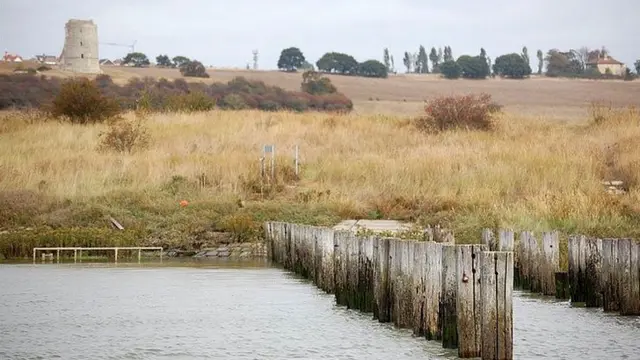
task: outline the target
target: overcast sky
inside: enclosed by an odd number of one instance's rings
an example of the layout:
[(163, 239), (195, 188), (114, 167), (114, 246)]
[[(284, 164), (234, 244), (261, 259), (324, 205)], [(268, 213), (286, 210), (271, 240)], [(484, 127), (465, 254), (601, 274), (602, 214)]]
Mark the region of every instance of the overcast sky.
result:
[[(157, 54), (182, 55), (202, 61), (206, 65), (225, 67), (244, 67), (252, 59), (252, 49), (260, 50), (259, 68), (275, 68), (280, 51), (285, 47), (298, 46), (313, 64), (326, 51), (348, 52), (358, 60), (382, 59), (383, 48), (388, 47), (395, 58), (396, 68), (402, 69), (402, 56), (405, 50), (416, 52), (420, 43), (428, 48), (450, 45), (455, 58), (462, 54), (477, 54), (483, 46), (491, 58), (510, 52), (519, 52), (525, 44), (528, 48), (534, 69), (536, 50), (579, 48), (585, 46), (598, 48), (605, 45), (614, 57), (630, 65), (640, 57), (640, 39), (637, 20), (640, 13), (640, 0), (621, 0), (609, 2), (590, 0), (489, 0), (481, 1), (459, 0), (328, 0), (320, 1), (298, 0), (180, 0), (47, 0), (0, 0), (0, 49), (28, 57), (43, 53), (59, 55), (64, 43), (64, 25), (69, 18), (92, 19), (98, 24), (99, 42), (130, 44), (137, 40), (135, 49), (147, 54), (153, 62)], [(123, 58), (128, 48), (100, 45), (100, 58)]]

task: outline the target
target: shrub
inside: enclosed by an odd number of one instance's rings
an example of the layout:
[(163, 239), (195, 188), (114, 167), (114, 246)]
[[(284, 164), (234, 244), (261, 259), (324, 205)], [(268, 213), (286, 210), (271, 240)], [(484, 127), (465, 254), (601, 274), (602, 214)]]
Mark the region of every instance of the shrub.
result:
[(338, 89), (332, 84), (330, 79), (321, 75), (321, 74), (312, 70), (310, 70), (303, 73), (303, 81), (301, 85), (301, 90), (304, 92), (315, 95), (320, 95), (336, 93)]
[(183, 76), (188, 77), (197, 77), (208, 78), (209, 76), (203, 64), (196, 60), (186, 62), (180, 67), (180, 71)]
[(186, 94), (169, 96), (166, 102), (165, 110), (180, 112), (189, 112), (210, 111), (215, 107), (216, 103), (212, 98), (201, 92), (194, 92)]
[(40, 72), (42, 72), (52, 70), (52, 68), (48, 66), (44, 65), (40, 65), (42, 66), (39, 66), (36, 70)]
[(449, 60), (444, 62), (439, 66), (440, 72), (445, 78), (450, 79), (457, 79), (461, 76), (462, 70), (459, 64), (453, 60)]
[(228, 94), (223, 97), (219, 103), (219, 106), (223, 109), (236, 110), (240, 110), (248, 108), (248, 106), (241, 94)]
[(114, 99), (103, 95), (95, 82), (91, 81), (86, 78), (81, 78), (77, 79), (71, 79), (64, 82), (58, 94), (53, 101), (51, 113), (55, 117), (67, 117), (74, 123), (84, 124), (92, 122), (101, 122), (119, 115), (120, 111), (120, 107)]
[(135, 120), (125, 120), (121, 119), (111, 124), (106, 132), (100, 134), (101, 141), (98, 147), (98, 151), (114, 151), (122, 153), (131, 153), (135, 150), (139, 150), (146, 149), (150, 142), (150, 135), (144, 123), (144, 118), (137, 116)]
[(425, 107), (426, 116), (416, 120), (416, 126), (423, 131), (442, 131), (454, 129), (481, 130), (487, 131), (493, 129), (494, 124), (492, 115), (500, 110), (501, 106), (491, 101), (491, 95), (483, 93), (479, 95), (445, 96), (436, 98), (429, 101)]

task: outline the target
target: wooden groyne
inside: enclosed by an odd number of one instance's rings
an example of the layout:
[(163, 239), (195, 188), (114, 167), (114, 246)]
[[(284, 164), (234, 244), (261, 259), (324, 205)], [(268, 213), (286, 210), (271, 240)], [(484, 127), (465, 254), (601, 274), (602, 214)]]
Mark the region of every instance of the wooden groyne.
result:
[(505, 242), (500, 242), (500, 251), (490, 251), (489, 245), (454, 245), (452, 235), (437, 238), (445, 242), (407, 240), (375, 236), (358, 236), (348, 231), (336, 231), (332, 229), (278, 222), (266, 222), (265, 228), (269, 257), (285, 268), (311, 280), (326, 292), (334, 294), (337, 304), (371, 314), (373, 319), (383, 322), (390, 322), (400, 328), (412, 329), (414, 335), (441, 342), (445, 348), (457, 348), (459, 356), (464, 358), (477, 357), (484, 359), (513, 359), (512, 295), (514, 270), (513, 240), (509, 243), (509, 234), (505, 234)]
[[(640, 315), (640, 243), (632, 239), (593, 238), (581, 235), (570, 235), (566, 243), (561, 243), (557, 231), (544, 232), (537, 236), (531, 232), (522, 231), (515, 242), (514, 287), (545, 295), (568, 300), (574, 305), (595, 308), (600, 307), (607, 312), (617, 312), (621, 315)], [(499, 230), (496, 237), (492, 229), (484, 229), (482, 236), (483, 242), (491, 250), (498, 250), (505, 244), (514, 244), (514, 233), (509, 230)], [(559, 253), (564, 250), (568, 256), (568, 271), (561, 271), (560, 266)]]

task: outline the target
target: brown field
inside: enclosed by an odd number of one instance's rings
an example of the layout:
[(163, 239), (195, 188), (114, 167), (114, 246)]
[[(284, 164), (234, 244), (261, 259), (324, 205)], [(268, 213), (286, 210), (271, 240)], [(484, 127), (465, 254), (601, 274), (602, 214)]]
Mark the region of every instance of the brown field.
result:
[[(445, 80), (436, 75), (393, 74), (387, 79), (373, 79), (333, 75), (328, 75), (338, 89), (354, 101), (356, 114), (416, 115), (421, 113), (424, 100), (441, 95), (484, 92), (488, 93), (509, 112), (538, 116), (563, 121), (583, 118), (586, 114), (585, 108), (593, 101), (603, 101), (610, 102), (615, 106), (640, 105), (640, 81), (598, 80), (558, 79), (534, 76), (530, 79), (522, 80), (489, 79), (485, 80)], [(209, 68), (210, 79), (187, 78), (191, 81), (202, 81), (208, 83), (216, 81), (226, 82), (238, 76), (263, 81), (268, 84), (282, 87), (288, 90), (300, 90), (301, 73), (285, 73), (277, 71), (261, 71)], [(148, 77), (174, 79), (183, 77), (177, 69), (116, 67), (107, 65), (102, 70), (120, 84), (133, 77)], [(69, 73), (53, 69), (45, 74), (52, 76), (70, 77)], [(8, 70), (6, 65), (0, 68), (0, 72)]]

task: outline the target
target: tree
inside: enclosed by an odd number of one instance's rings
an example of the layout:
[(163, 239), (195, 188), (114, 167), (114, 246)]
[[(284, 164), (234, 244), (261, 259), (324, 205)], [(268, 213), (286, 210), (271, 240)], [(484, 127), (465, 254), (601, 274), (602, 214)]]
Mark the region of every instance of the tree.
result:
[(498, 75), (502, 77), (512, 78), (517, 79), (521, 79), (526, 77), (530, 75), (532, 71), (530, 65), (526, 62), (525, 57), (516, 53), (512, 53), (510, 54), (502, 55), (496, 58), (493, 67), (493, 72)]
[(635, 61), (634, 65), (636, 70), (636, 74), (640, 75), (640, 59), (639, 59)]
[(432, 65), (432, 72), (436, 73), (439, 72), (439, 67), (440, 59), (435, 48), (436, 47), (432, 47), (429, 56), (430, 61), (431, 59)]
[(550, 76), (575, 75), (580, 75), (583, 71), (580, 61), (575, 58), (575, 54), (571, 51), (567, 52), (562, 52), (556, 49), (553, 49), (548, 51), (545, 61), (547, 62), (547, 75)]
[(452, 51), (450, 46), (445, 46), (444, 52), (444, 56), (443, 58), (445, 62), (448, 61), (453, 61), (453, 56)]
[(543, 53), (541, 49), (537, 50), (538, 66), (538, 75), (541, 75), (542, 73), (543, 63), (544, 65)]
[(389, 52), (388, 48), (384, 48), (384, 54), (383, 56), (384, 64), (389, 72), (391, 71), (390, 55)]
[(420, 45), (418, 54), (417, 58), (417, 62), (420, 66), (420, 70), (419, 73), (429, 73), (428, 61), (428, 57), (424, 46)]
[(522, 49), (522, 57), (526, 63), (526, 64), (530, 64), (530, 58), (528, 52), (528, 50), (526, 46), (525, 45)]
[(407, 73), (410, 73), (412, 68), (412, 59), (411, 55), (407, 52), (405, 51), (404, 55), (403, 62), (407, 70)]
[(460, 77), (461, 75), (462, 70), (457, 62), (452, 60), (447, 60), (449, 61), (444, 61), (440, 66), (440, 71), (443, 76), (448, 79), (456, 79)]
[(336, 87), (332, 84), (329, 78), (323, 76), (319, 73), (311, 70), (312, 71), (305, 71), (303, 74), (303, 81), (301, 85), (301, 91), (314, 95), (322, 95), (336, 93), (337, 91)]
[(352, 56), (342, 53), (332, 52), (328, 52), (323, 55), (316, 63), (317, 68), (321, 71), (346, 75), (353, 75), (357, 74), (358, 62)]
[(476, 56), (462, 55), (456, 61), (460, 68), (462, 77), (469, 79), (485, 79), (489, 74), (489, 68), (487, 64), (486, 58), (480, 56)]
[(173, 64), (170, 59), (167, 55), (158, 55), (156, 58), (156, 62), (158, 66), (163, 67), (173, 67)]
[(146, 55), (142, 53), (138, 52), (134, 52), (127, 54), (123, 60), (123, 64), (131, 64), (135, 67), (142, 67), (147, 66), (151, 63), (150, 62)]
[(580, 63), (582, 71), (586, 70), (587, 66), (587, 64), (591, 59), (593, 55), (589, 49), (590, 48), (584, 47), (582, 47), (577, 50), (571, 50), (571, 51), (576, 59)]
[(487, 56), (486, 50), (483, 48), (481, 48), (480, 51), (480, 56), (484, 58), (488, 57)]
[(391, 67), (391, 71), (394, 73), (396, 72), (395, 68), (395, 64), (393, 55), (390, 56)]
[(444, 57), (442, 48), (439, 48), (438, 51), (438, 63), (440, 64), (444, 61)]
[(184, 56), (176, 56), (172, 58), (173, 63), (179, 68), (184, 64), (189, 62), (190, 60), (190, 59)]
[(314, 65), (305, 60), (302, 65), (301, 65), (299, 69), (307, 71), (310, 70), (315, 70)]
[(299, 48), (295, 47), (290, 47), (282, 50), (277, 64), (278, 69), (284, 70), (288, 72), (294, 72), (303, 65), (306, 60), (303, 54)]
[(388, 78), (388, 71), (384, 64), (376, 60), (368, 60), (364, 62), (359, 64), (358, 69), (358, 75), (365, 77)]
[(180, 71), (183, 76), (188, 77), (197, 77), (208, 78), (209, 74), (206, 71), (206, 69), (202, 63), (196, 60), (193, 60), (182, 64), (180, 67)]

